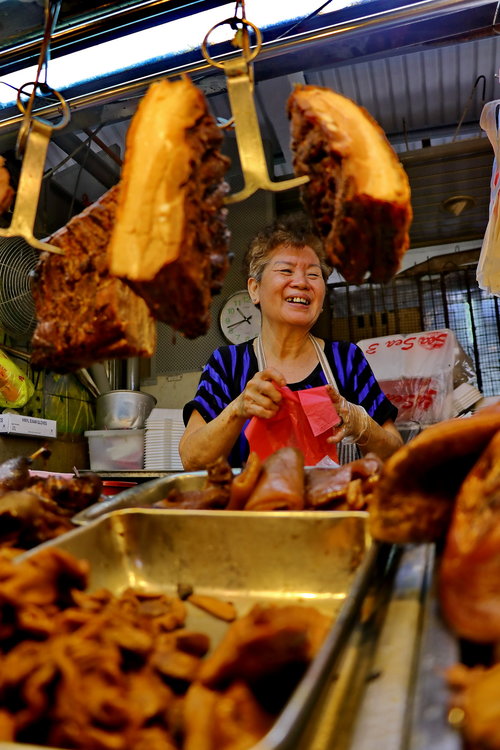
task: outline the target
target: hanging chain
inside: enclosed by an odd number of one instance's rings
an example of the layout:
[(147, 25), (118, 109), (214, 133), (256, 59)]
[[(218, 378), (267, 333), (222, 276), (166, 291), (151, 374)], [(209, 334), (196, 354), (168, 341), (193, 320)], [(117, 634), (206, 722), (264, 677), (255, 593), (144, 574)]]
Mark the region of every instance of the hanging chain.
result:
[[(56, 0), (54, 3), (49, 0), (45, 0), (44, 13), (44, 31), (34, 81), (23, 85), (19, 88), (17, 96), (17, 106), (24, 115), (23, 121), (20, 128), (16, 145), (16, 156), (20, 159), (25, 150), (26, 142), (31, 128), (32, 114), (38, 88), (42, 94), (56, 93), (49, 86), (47, 82), (47, 74), (48, 64), (50, 57), (50, 43), (53, 31), (57, 22), (62, 0)], [(27, 101), (25, 105), (21, 99), (25, 87), (31, 86), (31, 90)], [(42, 71), (44, 72), (44, 80), (40, 82)]]

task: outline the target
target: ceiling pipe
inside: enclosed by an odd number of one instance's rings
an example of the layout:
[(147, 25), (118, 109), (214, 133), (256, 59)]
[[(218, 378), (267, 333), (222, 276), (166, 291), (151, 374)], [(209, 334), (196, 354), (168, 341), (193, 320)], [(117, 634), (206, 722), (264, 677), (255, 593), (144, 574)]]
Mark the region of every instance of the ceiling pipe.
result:
[[(409, 25), (416, 22), (434, 20), (457, 12), (479, 7), (476, 0), (421, 0), (412, 4), (336, 24), (320, 29), (295, 35), (291, 37), (264, 43), (253, 66), (258, 67), (259, 62), (268, 61), (282, 54), (287, 54), (300, 50), (302, 55), (319, 44), (324, 44), (339, 39), (346, 39), (381, 30), (387, 31), (403, 25)], [(217, 74), (219, 71), (204, 60), (170, 68), (158, 73), (95, 92), (66, 99), (72, 111), (110, 103), (121, 97), (135, 95), (141, 95), (152, 82), (165, 78), (176, 77), (182, 74)], [(0, 134), (17, 130), (23, 118), (22, 113), (0, 121)], [(49, 119), (59, 116), (60, 106), (52, 104), (34, 111), (37, 116)], [(239, 54), (233, 52), (222, 55), (213, 55), (213, 59), (222, 62)]]

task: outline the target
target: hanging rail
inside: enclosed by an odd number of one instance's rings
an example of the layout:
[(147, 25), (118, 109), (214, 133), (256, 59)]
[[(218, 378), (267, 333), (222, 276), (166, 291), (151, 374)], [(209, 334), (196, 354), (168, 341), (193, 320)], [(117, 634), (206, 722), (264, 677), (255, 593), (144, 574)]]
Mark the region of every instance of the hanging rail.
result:
[[(303, 52), (319, 43), (325, 43), (338, 38), (346, 39), (375, 30), (386, 30), (420, 21), (428, 21), (457, 12), (478, 7), (478, 0), (420, 0), (419, 2), (336, 24), (320, 29), (295, 35), (289, 38), (263, 43), (259, 56), (259, 61), (269, 60), (283, 53), (301, 50)], [(120, 85), (103, 89), (93, 93), (67, 98), (72, 113), (94, 106), (108, 104), (126, 96), (141, 95), (151, 83), (164, 78), (176, 77), (182, 74), (196, 74), (207, 73), (211, 66), (206, 60), (171, 68), (161, 73), (143, 77)], [(22, 117), (14, 116), (0, 122), (0, 135), (18, 128)], [(58, 105), (51, 105), (40, 109), (39, 115), (49, 119), (58, 115)], [(234, 57), (234, 52), (213, 57), (222, 63)]]

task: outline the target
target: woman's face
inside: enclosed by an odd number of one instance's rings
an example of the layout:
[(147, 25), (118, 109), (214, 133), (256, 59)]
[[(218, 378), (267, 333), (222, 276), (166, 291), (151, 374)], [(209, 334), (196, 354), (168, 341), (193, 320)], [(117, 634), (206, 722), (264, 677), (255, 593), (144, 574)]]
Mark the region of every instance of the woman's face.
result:
[(314, 325), (322, 310), (326, 288), (318, 257), (312, 248), (308, 246), (298, 248), (284, 245), (275, 249), (270, 255), (263, 271), (260, 283), (251, 277), (248, 283), (249, 292), (254, 303), (260, 303), (262, 316), (271, 321), (290, 324), (309, 329)]

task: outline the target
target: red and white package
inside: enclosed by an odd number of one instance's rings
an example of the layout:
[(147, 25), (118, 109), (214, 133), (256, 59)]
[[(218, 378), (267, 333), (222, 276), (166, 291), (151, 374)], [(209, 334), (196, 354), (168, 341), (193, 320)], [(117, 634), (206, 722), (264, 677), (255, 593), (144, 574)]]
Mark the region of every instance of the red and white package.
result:
[(432, 424), (451, 417), (453, 408), (453, 379), (456, 345), (455, 334), (449, 328), (410, 334), (392, 335), (359, 341), (358, 345), (365, 355), (382, 389), (391, 402), (398, 408), (397, 423), (416, 422), (423, 425)]

